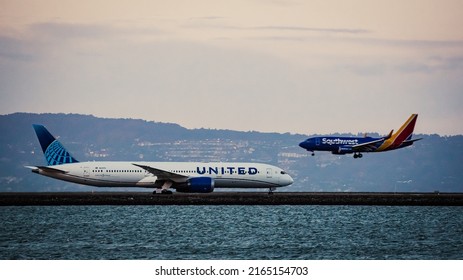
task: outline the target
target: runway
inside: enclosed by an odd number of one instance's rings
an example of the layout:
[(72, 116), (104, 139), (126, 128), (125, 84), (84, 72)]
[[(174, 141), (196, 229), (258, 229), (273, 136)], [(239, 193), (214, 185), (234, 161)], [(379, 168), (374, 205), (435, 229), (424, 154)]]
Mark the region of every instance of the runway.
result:
[(176, 193), (172, 194), (153, 194), (145, 192), (52, 192), (48, 193), (0, 193), (0, 206), (22, 206), (33, 205), (37, 206), (70, 205), (377, 205), (400, 206), (463, 206), (463, 193), (378, 193), (330, 192), (276, 192), (271, 195), (265, 192), (218, 192), (203, 194)]

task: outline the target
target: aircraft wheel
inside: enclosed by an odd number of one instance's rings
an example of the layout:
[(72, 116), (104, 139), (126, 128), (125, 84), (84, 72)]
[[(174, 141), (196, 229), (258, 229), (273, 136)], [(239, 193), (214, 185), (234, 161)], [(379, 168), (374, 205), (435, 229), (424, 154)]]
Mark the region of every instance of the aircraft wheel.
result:
[(169, 190), (168, 190), (165, 189), (160, 192), (163, 194), (172, 194), (173, 192)]

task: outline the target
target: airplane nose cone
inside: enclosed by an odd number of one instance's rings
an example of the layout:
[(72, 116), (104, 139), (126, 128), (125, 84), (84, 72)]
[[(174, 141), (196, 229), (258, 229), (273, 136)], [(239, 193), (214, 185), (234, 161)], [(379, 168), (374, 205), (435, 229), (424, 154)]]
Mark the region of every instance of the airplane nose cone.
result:
[(302, 141), (304, 142), (300, 142), (299, 145), (301, 148), (307, 149), (309, 144), (307, 141)]
[(286, 175), (280, 182), (282, 186), (286, 186), (291, 185), (294, 181), (292, 177), (286, 174)]

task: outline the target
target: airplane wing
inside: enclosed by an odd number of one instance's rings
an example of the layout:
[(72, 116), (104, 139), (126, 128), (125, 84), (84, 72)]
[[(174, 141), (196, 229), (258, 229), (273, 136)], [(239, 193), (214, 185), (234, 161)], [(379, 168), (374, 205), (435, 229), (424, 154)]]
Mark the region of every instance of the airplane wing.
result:
[(358, 152), (370, 152), (374, 151), (377, 147), (376, 143), (379, 143), (391, 138), (394, 130), (391, 130), (389, 134), (386, 136), (382, 138), (372, 141), (352, 146), (353, 151)]
[(47, 172), (51, 172), (65, 174), (69, 172), (67, 171), (66, 171), (58, 169), (48, 166), (24, 166), (27, 168), (31, 169), (36, 172), (39, 170), (43, 170)]
[(132, 164), (145, 170), (158, 177), (159, 180), (170, 180), (174, 181), (179, 180), (184, 180), (188, 178), (188, 176), (183, 175), (167, 171), (144, 165), (141, 165), (133, 163)]
[(376, 140), (360, 144), (354, 145), (352, 146), (352, 150), (356, 152), (369, 152), (373, 151), (378, 147), (374, 144), (381, 142), (382, 142), (386, 139), (385, 138), (381, 138)]

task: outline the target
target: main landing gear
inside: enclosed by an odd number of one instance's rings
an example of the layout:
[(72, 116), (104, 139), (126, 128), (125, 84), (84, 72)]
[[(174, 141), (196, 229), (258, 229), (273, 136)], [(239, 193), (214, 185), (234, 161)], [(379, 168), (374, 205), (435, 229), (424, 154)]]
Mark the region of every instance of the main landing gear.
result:
[(353, 157), (356, 158), (361, 158), (364, 156), (360, 153), (354, 153)]
[(173, 194), (173, 192), (169, 189), (157, 189), (154, 191), (153, 192), (154, 195), (159, 194)]
[(153, 191), (153, 194), (171, 194), (173, 193), (170, 189), (173, 183), (170, 181), (165, 181), (161, 188), (162, 189), (155, 189), (157, 190)]

